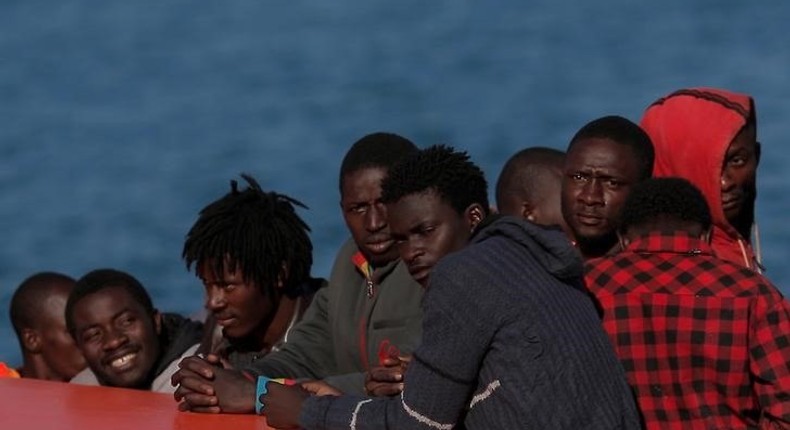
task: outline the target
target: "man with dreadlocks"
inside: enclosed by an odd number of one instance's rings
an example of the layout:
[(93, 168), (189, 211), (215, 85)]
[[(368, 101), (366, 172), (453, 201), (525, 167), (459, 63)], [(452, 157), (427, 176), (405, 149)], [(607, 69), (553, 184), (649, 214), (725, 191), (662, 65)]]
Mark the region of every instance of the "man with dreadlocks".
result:
[[(308, 235), (309, 227), (296, 213), (295, 206), (306, 208), (303, 204), (287, 196), (273, 192), (264, 192), (253, 177), (242, 175), (248, 184), (247, 189), (239, 190), (237, 181), (231, 181), (231, 192), (202, 209), (198, 219), (187, 235), (183, 255), (188, 269), (194, 267), (205, 288), (205, 307), (210, 313), (209, 320), (215, 327), (204, 341), (201, 350), (228, 361), (234, 368), (245, 368), (269, 352), (278, 350), (287, 339), (290, 331), (302, 316), (314, 293), (321, 285), (321, 281), (310, 277), (312, 258), (312, 245)], [(210, 336), (221, 329), (221, 336)]]
[(365, 388), (365, 372), (378, 365), (389, 356), (409, 353), (418, 345), (421, 337), (422, 315), (420, 305), (423, 294), (422, 288), (411, 278), (406, 267), (398, 259), (398, 253), (390, 233), (387, 211), (381, 199), (381, 181), (396, 162), (418, 150), (413, 143), (403, 137), (389, 133), (374, 133), (361, 138), (349, 150), (343, 159), (340, 171), (340, 204), (346, 224), (352, 236), (338, 252), (327, 287), (318, 291), (303, 320), (294, 327), (286, 344), (278, 351), (258, 360), (243, 373), (214, 367), (200, 358), (191, 358), (181, 363), (182, 369), (172, 382), (179, 385), (174, 397), (181, 402), (180, 408), (198, 412), (254, 412), (255, 375), (322, 380), (343, 392), (362, 394)]
[(298, 387), (289, 387), (259, 379), (257, 396), (269, 424), (277, 428), (334, 429), (485, 429), (544, 428), (639, 429), (639, 420), (624, 373), (601, 326), (598, 314), (582, 283), (582, 260), (562, 232), (542, 228), (521, 218), (487, 216), (487, 186), (482, 172), (466, 154), (441, 145), (424, 150), (395, 167), (382, 185), (393, 236), (399, 243), (399, 254), (413, 276), (427, 288), (424, 304), (423, 343), (414, 353), (404, 377), (404, 388), (399, 398), (365, 398), (354, 396), (312, 396)]

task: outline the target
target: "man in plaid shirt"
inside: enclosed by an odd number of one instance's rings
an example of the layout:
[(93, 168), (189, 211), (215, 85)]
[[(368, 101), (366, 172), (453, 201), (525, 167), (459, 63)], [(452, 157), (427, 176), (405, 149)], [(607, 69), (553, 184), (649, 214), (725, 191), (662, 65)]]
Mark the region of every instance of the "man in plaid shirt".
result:
[(590, 261), (587, 267), (587, 284), (602, 309), (604, 326), (623, 364), (639, 405), (646, 428), (790, 428), (790, 305), (767, 279), (750, 270), (714, 257), (707, 241), (712, 217), (702, 194), (687, 181), (677, 178), (649, 179), (634, 187), (626, 202), (619, 230), (622, 253)]

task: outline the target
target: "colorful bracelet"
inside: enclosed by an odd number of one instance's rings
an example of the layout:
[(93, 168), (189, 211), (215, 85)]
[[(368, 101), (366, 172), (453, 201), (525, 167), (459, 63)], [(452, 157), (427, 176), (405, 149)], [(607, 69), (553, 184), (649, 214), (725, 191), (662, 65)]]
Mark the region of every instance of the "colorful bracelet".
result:
[(265, 405), (262, 400), (262, 397), (268, 393), (267, 383), (272, 382), (288, 386), (295, 385), (296, 381), (292, 379), (280, 378), (271, 378), (264, 376), (258, 376), (257, 381), (256, 389), (255, 410), (258, 415), (262, 414), (263, 409)]
[(257, 379), (256, 393), (255, 404), (255, 411), (258, 415), (262, 414), (263, 409), (264, 405), (262, 401), (262, 397), (268, 393), (267, 384), (271, 379), (265, 376), (259, 376)]

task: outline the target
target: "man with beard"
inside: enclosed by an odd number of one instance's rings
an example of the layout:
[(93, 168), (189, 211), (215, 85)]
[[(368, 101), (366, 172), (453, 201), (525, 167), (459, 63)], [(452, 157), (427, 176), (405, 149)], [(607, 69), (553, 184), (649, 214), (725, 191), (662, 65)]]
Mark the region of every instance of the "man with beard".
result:
[(756, 116), (754, 102), (750, 96), (719, 89), (705, 88), (679, 90), (654, 102), (645, 112), (641, 125), (650, 136), (655, 146), (656, 158), (654, 173), (655, 177), (674, 176), (685, 178), (701, 190), (710, 208), (713, 219), (711, 246), (718, 257), (759, 272), (761, 267), (752, 245), (752, 231), (755, 215), (754, 210), (756, 195), (756, 172), (760, 160), (761, 148), (756, 139)]
[(651, 177), (654, 158), (653, 146), (647, 134), (638, 126), (625, 118), (617, 116), (606, 116), (588, 123), (578, 131), (569, 144), (565, 161), (561, 203), (563, 216), (571, 232), (572, 237), (585, 260), (600, 257), (616, 251), (618, 247), (616, 228), (625, 200), (634, 184)]

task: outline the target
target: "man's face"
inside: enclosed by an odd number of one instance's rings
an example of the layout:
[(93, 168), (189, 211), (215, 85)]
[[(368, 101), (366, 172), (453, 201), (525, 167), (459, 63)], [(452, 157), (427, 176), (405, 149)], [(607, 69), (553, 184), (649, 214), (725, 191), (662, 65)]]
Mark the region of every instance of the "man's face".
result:
[(82, 298), (73, 309), (73, 319), (77, 344), (82, 351), (90, 367), (103, 385), (128, 388), (146, 388), (149, 383), (149, 376), (160, 354), (159, 336), (161, 317), (157, 312), (153, 316), (122, 287), (107, 287)]
[(755, 126), (751, 124), (740, 131), (731, 143), (726, 152), (721, 178), (721, 197), (723, 210), (728, 221), (736, 226), (744, 208), (752, 208), (756, 195), (756, 172), (759, 160), (757, 153), (756, 130)]
[(467, 244), (474, 226), (469, 210), (464, 214), (459, 214), (434, 191), (430, 190), (425, 192), (408, 195), (393, 203), (388, 205), (392, 235), (396, 242), (401, 259), (405, 262), (412, 277), (424, 287), (427, 287), (431, 269), (442, 257), (461, 248)]
[(383, 168), (364, 168), (345, 175), (342, 180), (341, 195), (341, 206), (345, 221), (356, 244), (368, 261), (375, 266), (383, 266), (397, 258), (397, 251), (393, 245), (394, 243), (390, 235), (386, 207), (381, 201), (381, 181), (386, 175), (387, 171)]
[(214, 317), (218, 325), (223, 328), (223, 336), (232, 339), (240, 339), (253, 335), (262, 338), (275, 311), (275, 307), (271, 299), (264, 294), (253, 281), (246, 281), (240, 270), (230, 271), (225, 267), (220, 277), (215, 274), (213, 263), (198, 265), (198, 275), (203, 282), (206, 292), (205, 307)]
[(562, 214), (577, 241), (612, 246), (616, 243), (615, 231), (625, 200), (633, 185), (639, 180), (638, 161), (631, 148), (607, 138), (584, 138), (576, 142), (567, 155), (562, 186)]
[(68, 290), (54, 292), (45, 299), (42, 308), (42, 314), (37, 316), (37, 329), (41, 338), (41, 355), (51, 371), (53, 377), (63, 381), (68, 381), (85, 368), (86, 364), (85, 358), (68, 331), (65, 322), (65, 309), (68, 296)]

